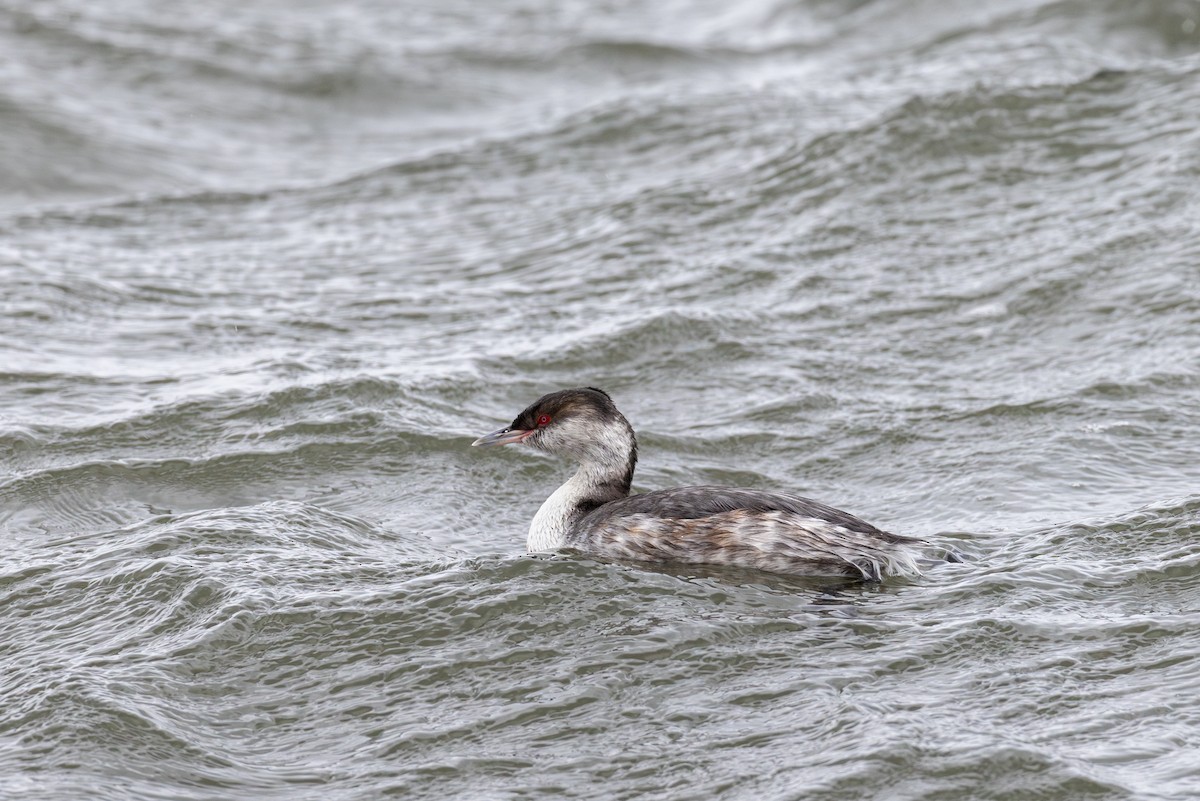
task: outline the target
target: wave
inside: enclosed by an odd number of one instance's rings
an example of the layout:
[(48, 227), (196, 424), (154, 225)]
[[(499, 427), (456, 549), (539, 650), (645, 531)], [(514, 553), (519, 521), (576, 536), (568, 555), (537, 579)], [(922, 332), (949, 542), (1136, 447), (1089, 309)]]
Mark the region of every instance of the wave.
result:
[[(560, 192), (564, 181), (585, 185), (589, 182), (556, 174), (555, 161), (569, 153), (574, 166), (602, 168), (621, 179), (616, 199), (597, 184), (578, 197), (623, 220), (646, 214), (651, 202), (659, 218), (676, 206), (708, 225), (744, 219), (746, 202), (780, 213), (778, 207), (820, 209), (854, 186), (893, 192), (892, 181), (919, 165), (920, 174), (954, 192), (971, 182), (1008, 187), (1077, 169), (1081, 153), (1090, 159), (1081, 179), (1094, 172), (1156, 170), (1163, 139), (1186, 134), (1173, 105), (1162, 104), (1194, 84), (1195, 68), (1176, 64), (1117, 70), (1091, 67), (1085, 76), (1015, 86), (985, 82), (899, 95), (889, 91), (867, 98), (851, 84), (754, 93), (723, 91), (693, 93), (684, 100), (651, 94), (603, 99), (583, 110), (567, 113), (546, 127), (516, 126), (327, 180), (240, 192), (204, 190), (105, 204), (118, 215), (163, 206), (193, 206), (206, 212), (272, 200), (295, 202), (294, 213), (305, 214), (336, 199), (366, 201), (405, 192), (451, 196), (482, 180), (509, 181), (513, 173), (542, 176), (527, 191)], [(778, 137), (763, 138), (774, 145), (765, 157), (745, 164), (746, 142), (731, 148), (730, 141), (774, 129), (785, 115), (791, 115), (792, 139), (781, 151)], [(838, 130), (805, 125), (805, 105), (819, 104), (822, 110), (848, 101), (858, 112)], [(713, 196), (712, 182), (732, 178), (749, 191)], [(80, 222), (78, 213), (50, 210), (51, 220)], [(684, 183), (671, 178), (671, 165), (688, 171)], [(957, 211), (950, 220), (989, 212), (981, 209)], [(1017, 150), (1026, 151), (1018, 162), (1006, 158)], [(818, 222), (836, 231), (827, 218), (815, 215)]]
[[(201, 397), (190, 391), (166, 391), (180, 400), (148, 404), (127, 386), (117, 414), (88, 411), (75, 423), (11, 425), (0, 431), (0, 449), (5, 450), (11, 474), (0, 485), (8, 530), (106, 530), (136, 521), (155, 511), (182, 511), (252, 503), (273, 498), (315, 498), (338, 507), (356, 502), (388, 519), (403, 510), (410, 493), (401, 486), (389, 494), (376, 492), (374, 485), (404, 477), (418, 484), (427, 473), (452, 470), (471, 432), (492, 426), (492, 420), (463, 414), (445, 395), (462, 391), (459, 386), (393, 381), (371, 377), (347, 377), (300, 386), (289, 380), (267, 391), (239, 391)], [(419, 516), (427, 524), (439, 519), (432, 509)], [(72, 381), (68, 375), (48, 378), (52, 384)]]
[[(1159, 750), (1114, 747), (1110, 729), (1149, 736), (1165, 727), (1147, 674), (1189, 691), (1200, 677), (1161, 645), (1191, 641), (1190, 618), (1181, 612), (1195, 594), (1198, 499), (1189, 496), (1102, 521), (1022, 533), (971, 563), (945, 566), (915, 582), (883, 587), (737, 580), (600, 563), (578, 557), (430, 559), (425, 548), (361, 520), (305, 504), (279, 503), (158, 517), (116, 532), (47, 541), (40, 568), (0, 578), (7, 609), (22, 614), (9, 639), (28, 655), (13, 709), (28, 747), (107, 755), (113, 730), (122, 734), (119, 764), (176, 786), (194, 776), (224, 782), (241, 794), (269, 788), (296, 793), (316, 776), (342, 786), (364, 780), (416, 792), (430, 777), (421, 766), (449, 762), (466, 771), (437, 778), (439, 793), (530, 769), (583, 771), (598, 778), (648, 761), (660, 774), (667, 756), (620, 751), (616, 741), (667, 742), (688, 731), (687, 761), (717, 772), (731, 753), (765, 758), (819, 741), (823, 761), (805, 768), (805, 783), (840, 788), (885, 781), (876, 771), (845, 768), (880, 763), (948, 792), (996, 761), (1011, 766), (996, 792), (1135, 787), (1169, 768)], [(1093, 748), (1102, 741), (1118, 765), (1133, 759), (1141, 777), (1061, 755), (1059, 748)], [(1146, 587), (1166, 588), (1180, 606), (1145, 609)], [(795, 772), (757, 771), (759, 784), (796, 787)], [(613, 746), (616, 758), (579, 762), (582, 744)], [(639, 782), (610, 774), (604, 792)], [(345, 736), (312, 741), (315, 724)], [(34, 639), (51, 618), (58, 637)], [(889, 722), (887, 737), (875, 737), (881, 717)], [(968, 738), (952, 722), (971, 720)]]

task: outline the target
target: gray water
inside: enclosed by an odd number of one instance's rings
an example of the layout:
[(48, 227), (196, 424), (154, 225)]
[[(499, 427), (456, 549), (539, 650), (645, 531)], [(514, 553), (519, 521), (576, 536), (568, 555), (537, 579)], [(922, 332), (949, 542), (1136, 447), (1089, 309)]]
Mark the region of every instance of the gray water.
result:
[[(505, 2), (0, 0), (0, 797), (7, 799), (798, 799), (1194, 799), (1200, 783), (1200, 2), (1171, 0)], [(876, 586), (702, 571), (663, 571), (522, 553), (528, 520), (570, 468), (530, 452), (468, 448), (546, 390), (588, 384), (606, 387), (640, 432), (639, 490), (714, 482), (797, 492), (849, 510), (887, 529), (957, 547), (973, 559)]]

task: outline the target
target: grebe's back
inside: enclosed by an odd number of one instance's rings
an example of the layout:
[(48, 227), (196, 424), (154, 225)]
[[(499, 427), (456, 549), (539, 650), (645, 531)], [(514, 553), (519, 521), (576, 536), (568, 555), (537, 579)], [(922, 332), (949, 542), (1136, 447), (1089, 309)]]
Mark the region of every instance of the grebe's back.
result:
[(879, 581), (886, 575), (916, 575), (924, 541), (885, 532), (855, 516), (816, 501), (798, 496), (719, 486), (690, 486), (634, 495), (604, 504), (581, 518), (568, 535), (566, 545), (611, 558), (667, 563), (671, 562), (751, 567), (773, 573), (851, 575)]

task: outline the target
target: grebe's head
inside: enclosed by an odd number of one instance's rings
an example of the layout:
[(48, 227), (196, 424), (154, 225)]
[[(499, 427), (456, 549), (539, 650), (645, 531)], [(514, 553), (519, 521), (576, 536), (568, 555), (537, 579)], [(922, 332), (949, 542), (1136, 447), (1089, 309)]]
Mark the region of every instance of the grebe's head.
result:
[(607, 393), (599, 389), (588, 387), (557, 391), (544, 395), (519, 414), (509, 426), (475, 440), (473, 446), (523, 443), (542, 451), (573, 458), (580, 462), (609, 461), (625, 462), (636, 447), (631, 427)]

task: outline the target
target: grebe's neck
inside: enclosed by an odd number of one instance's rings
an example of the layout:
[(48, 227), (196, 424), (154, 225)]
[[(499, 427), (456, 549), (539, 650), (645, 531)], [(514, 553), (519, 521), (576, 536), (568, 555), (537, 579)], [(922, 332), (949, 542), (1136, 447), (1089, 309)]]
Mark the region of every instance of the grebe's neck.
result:
[(568, 545), (568, 536), (574, 525), (587, 514), (602, 505), (625, 497), (629, 494), (637, 458), (636, 440), (632, 429), (622, 415), (606, 423), (589, 437), (587, 448), (573, 449), (570, 454), (580, 459), (580, 466), (576, 473), (544, 502), (531, 523), (526, 547), (532, 552), (558, 549)]

